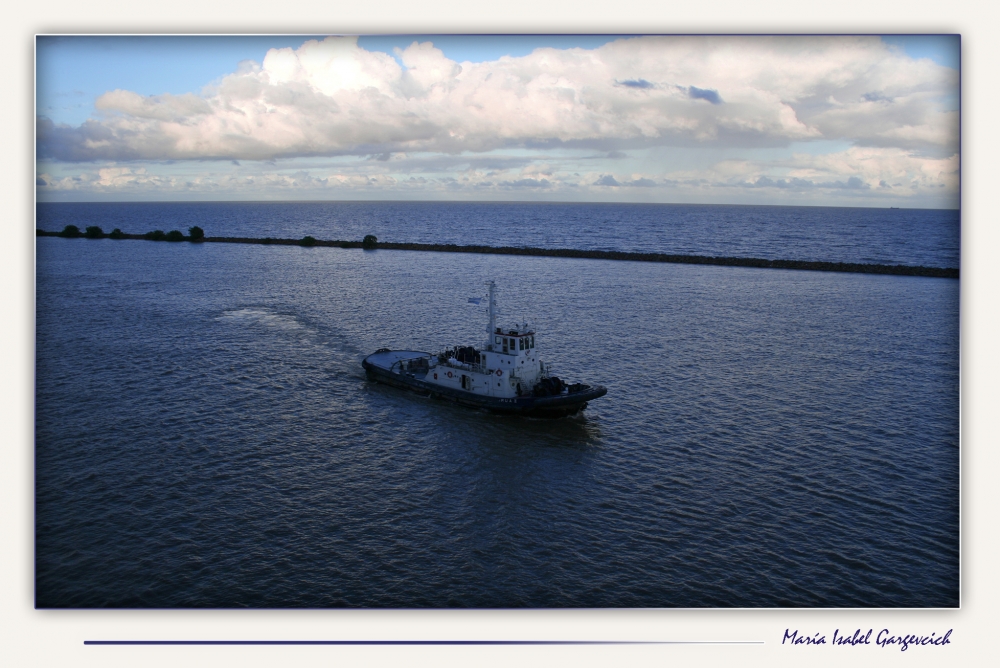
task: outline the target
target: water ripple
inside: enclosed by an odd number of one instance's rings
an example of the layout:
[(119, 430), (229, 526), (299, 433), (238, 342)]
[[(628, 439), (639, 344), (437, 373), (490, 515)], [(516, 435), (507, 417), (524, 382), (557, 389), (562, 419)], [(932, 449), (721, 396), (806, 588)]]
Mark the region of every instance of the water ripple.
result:
[[(958, 283), (932, 279), (507, 257), (100, 241), (80, 255), (70, 239), (38, 239), (36, 478), (36, 592), (41, 607), (472, 607), (953, 606), (958, 603)], [(564, 377), (605, 383), (610, 393), (570, 420), (503, 418), (366, 382), (359, 360), (379, 346), (431, 349), (481, 339), (482, 313), (466, 303), (488, 277), (500, 282), (502, 317), (529, 317), (537, 324), (541, 353)]]

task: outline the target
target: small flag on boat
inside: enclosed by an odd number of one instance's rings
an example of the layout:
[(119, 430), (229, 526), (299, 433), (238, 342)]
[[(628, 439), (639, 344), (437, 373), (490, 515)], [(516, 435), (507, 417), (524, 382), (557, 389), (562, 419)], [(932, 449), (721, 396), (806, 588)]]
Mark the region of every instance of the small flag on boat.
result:
[(469, 303), (477, 304), (477, 305), (481, 303), (482, 299), (481, 297), (476, 297), (478, 298), (469, 298)]

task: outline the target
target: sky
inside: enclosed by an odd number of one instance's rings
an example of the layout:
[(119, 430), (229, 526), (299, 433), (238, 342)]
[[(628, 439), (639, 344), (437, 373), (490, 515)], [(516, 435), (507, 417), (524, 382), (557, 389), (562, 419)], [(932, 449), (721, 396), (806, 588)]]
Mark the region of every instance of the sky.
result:
[(768, 36), (471, 35), (281, 36), (98, 37), (40, 36), (36, 39), (36, 190), (38, 201), (369, 200), (589, 201), (953, 208), (959, 206), (959, 37), (954, 35)]

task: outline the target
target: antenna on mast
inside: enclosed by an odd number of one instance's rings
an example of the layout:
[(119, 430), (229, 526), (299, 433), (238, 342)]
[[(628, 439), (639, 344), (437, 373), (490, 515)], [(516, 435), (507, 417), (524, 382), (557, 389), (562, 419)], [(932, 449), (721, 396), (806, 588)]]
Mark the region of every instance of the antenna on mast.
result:
[(491, 280), (486, 283), (489, 288), (488, 298), (489, 300), (488, 309), (489, 317), (487, 343), (487, 349), (492, 350), (493, 335), (496, 328), (496, 312), (497, 314), (495, 295), (495, 282)]

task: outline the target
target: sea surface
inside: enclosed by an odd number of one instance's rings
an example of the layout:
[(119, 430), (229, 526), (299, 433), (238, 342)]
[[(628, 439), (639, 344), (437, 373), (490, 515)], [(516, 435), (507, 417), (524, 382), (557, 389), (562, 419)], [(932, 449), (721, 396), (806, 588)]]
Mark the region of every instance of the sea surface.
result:
[(385, 242), (561, 248), (835, 262), (899, 264), (959, 268), (960, 220), (959, 210), (801, 207), (719, 205), (408, 202), (194, 202), (182, 203), (38, 203), (36, 228), (56, 232), (71, 224), (139, 234), (159, 229), (166, 232), (200, 225), (208, 236), (299, 239), (307, 235), (320, 239), (359, 241), (370, 233)]
[[(576, 259), (279, 246), (42, 238), (36, 243), (36, 605), (40, 607), (370, 607), (374, 608), (749, 607), (952, 607), (959, 604), (959, 280)], [(265, 204), (40, 205), (38, 228), (93, 225), (133, 232), (201, 225), (209, 235), (357, 237), (370, 232), (388, 240), (484, 243), (497, 228), (496, 243), (674, 251), (819, 260), (859, 259), (957, 267), (957, 213), (886, 210), (675, 207), (681, 218), (656, 228), (650, 208), (603, 205), (443, 205), (435, 223), (434, 206)], [(540, 356), (562, 379), (605, 384), (609, 391), (577, 417), (552, 420), (505, 417), (432, 400), (365, 380), (360, 360), (381, 346), (431, 351), (485, 339), (486, 310), (467, 302), (496, 280), (502, 322), (527, 320), (535, 325)], [(296, 210), (358, 211), (363, 214), (295, 222)], [(488, 213), (468, 234), (455, 222), (477, 209)], [(606, 221), (639, 220), (635, 228), (586, 219), (587, 211), (605, 211)], [(900, 233), (890, 217), (906, 218), (921, 234)], [(558, 213), (532, 223), (530, 210)], [(813, 221), (797, 232), (792, 220)]]

